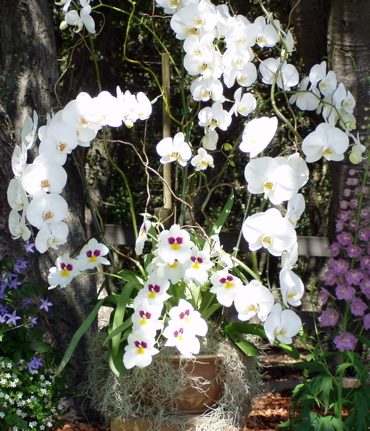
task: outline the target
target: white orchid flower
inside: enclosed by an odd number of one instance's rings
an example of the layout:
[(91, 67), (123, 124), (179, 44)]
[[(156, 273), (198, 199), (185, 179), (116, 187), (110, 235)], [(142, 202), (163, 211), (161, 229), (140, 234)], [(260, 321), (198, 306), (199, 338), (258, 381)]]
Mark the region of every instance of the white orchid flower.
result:
[(38, 156), (31, 165), (26, 166), (21, 179), (21, 183), (25, 191), (31, 196), (33, 196), (40, 191), (43, 191), (57, 194), (61, 193), (67, 181), (67, 173), (61, 165), (55, 162), (49, 160), (42, 156)]
[(267, 249), (273, 256), (280, 256), (285, 251), (291, 249), (297, 240), (296, 232), (292, 224), (287, 219), (283, 218), (279, 210), (275, 208), (272, 208), (262, 213), (257, 213), (247, 218), (243, 224), (242, 231), (244, 237), (249, 244), (250, 251), (256, 251), (263, 247)]
[(33, 120), (31, 117), (27, 115), (24, 121), (23, 128), (22, 127), (21, 137), (22, 143), (26, 146), (27, 150), (32, 149), (35, 143), (37, 136), (38, 116), (36, 112), (37, 111), (33, 111)]
[(65, 20), (68, 25), (74, 26), (74, 30), (76, 33), (80, 32), (83, 28), (85, 26), (88, 32), (95, 35), (95, 23), (93, 19), (90, 15), (92, 10), (91, 6), (89, 5), (87, 1), (80, 0), (80, 3), (82, 7), (79, 14), (76, 10), (69, 11), (65, 16)]
[(185, 140), (185, 136), (182, 132), (178, 132), (173, 138), (169, 137), (163, 139), (157, 144), (156, 149), (157, 153), (161, 156), (160, 163), (164, 164), (176, 161), (182, 166), (186, 166), (188, 161), (191, 157), (191, 149), (189, 144)]
[(27, 156), (27, 150), (26, 146), (22, 143), (21, 146), (17, 145), (16, 145), (13, 151), (11, 162), (12, 168), (15, 178), (19, 178), (21, 177), (26, 166)]
[(14, 209), (12, 209), (9, 214), (8, 223), (8, 227), (13, 239), (22, 238), (25, 242), (30, 238), (31, 234), (30, 229), (26, 226), (25, 221), (25, 214), (24, 210), (21, 216), (18, 211)]
[(48, 224), (44, 224), (39, 231), (36, 236), (35, 241), (35, 248), (41, 253), (46, 252), (49, 248), (58, 249), (59, 246), (67, 242), (67, 238), (69, 231), (68, 225), (62, 221)]
[(7, 199), (10, 207), (17, 211), (22, 211), (26, 209), (28, 205), (28, 199), (24, 189), (19, 179), (11, 179), (8, 186), (7, 193)]
[(77, 258), (79, 268), (82, 272), (83, 270), (96, 268), (99, 264), (108, 265), (111, 263), (103, 256), (108, 255), (109, 251), (107, 246), (98, 242), (94, 237), (81, 249), (79, 256)]
[(231, 123), (231, 115), (225, 110), (224, 110), (221, 102), (214, 102), (212, 107), (208, 107), (204, 108), (198, 113), (199, 125), (205, 128), (205, 133), (212, 131), (218, 128), (225, 132)]
[(280, 65), (280, 58), (270, 58), (263, 61), (260, 65), (259, 69), (262, 76), (262, 81), (266, 84), (271, 85), (275, 80), (279, 88), (290, 91), (289, 90), (298, 84), (299, 80), (299, 75), (297, 69), (292, 65), (285, 62), (283, 64), (279, 71), (277, 77), (276, 74)]
[(185, 230), (181, 229), (179, 225), (174, 225), (168, 230), (162, 231), (158, 236), (159, 241), (157, 245), (158, 254), (163, 260), (165, 262), (169, 264), (173, 264), (176, 260), (182, 264), (186, 262), (190, 259), (191, 255), (191, 250), (194, 244), (190, 239), (189, 233)]
[(304, 286), (302, 280), (290, 269), (286, 267), (283, 267), (280, 272), (279, 277), (281, 292), (282, 299), (284, 304), (288, 307), (288, 304), (295, 307), (301, 305), (301, 299), (304, 293)]
[(45, 223), (52, 223), (56, 221), (62, 221), (66, 216), (68, 211), (68, 207), (67, 203), (64, 198), (57, 194), (53, 193), (48, 194), (44, 191), (40, 191), (35, 194), (32, 200), (29, 204), (26, 211), (26, 216), (29, 222), (34, 226), (40, 230)]
[(250, 283), (238, 290), (234, 302), (235, 307), (238, 312), (238, 320), (246, 321), (257, 315), (261, 321), (265, 321), (268, 315), (271, 311), (274, 304), (274, 299), (273, 295), (268, 288), (264, 286), (258, 280), (252, 280)]
[(167, 292), (170, 286), (170, 284), (168, 280), (161, 277), (157, 274), (153, 272), (145, 283), (143, 287), (139, 292), (135, 298), (133, 305), (135, 309), (142, 303), (144, 299), (148, 299), (149, 305), (163, 306), (164, 301), (171, 297)]
[(142, 369), (152, 363), (152, 357), (160, 351), (154, 347), (155, 339), (151, 333), (144, 334), (141, 332), (132, 332), (128, 337), (128, 343), (125, 348), (125, 352), (123, 357), (123, 361), (126, 368), (130, 369), (136, 366)]
[(315, 131), (311, 132), (302, 142), (302, 150), (306, 157), (306, 161), (311, 163), (317, 161), (323, 157), (330, 161), (340, 161), (344, 159), (344, 153), (347, 149), (349, 145), (349, 139), (346, 133), (337, 128), (325, 123), (321, 123), (316, 127)]
[(282, 310), (281, 304), (277, 303), (273, 306), (271, 313), (268, 316), (265, 322), (264, 327), (266, 335), (271, 343), (273, 343), (276, 337), (280, 342), (287, 344), (292, 344), (292, 337), (296, 335), (299, 331), (302, 325), (301, 319), (299, 317), (294, 311), (285, 309), (286, 310)]
[(196, 171), (205, 170), (209, 166), (213, 168), (214, 167), (213, 158), (204, 148), (199, 148), (198, 150), (198, 154), (192, 158), (191, 162), (192, 166), (194, 166)]
[(51, 268), (49, 271), (48, 280), (50, 287), (48, 288), (54, 288), (59, 285), (61, 288), (65, 288), (70, 284), (74, 277), (78, 276), (81, 273), (78, 269), (78, 264), (76, 260), (70, 258), (69, 253), (65, 253), (65, 254), (57, 258), (55, 264), (56, 266)]
[(228, 307), (232, 305), (236, 296), (238, 291), (243, 287), (242, 281), (237, 277), (231, 274), (226, 270), (220, 270), (211, 276), (210, 280), (212, 284), (210, 291), (211, 292), (216, 294), (217, 300), (221, 305)]
[(276, 117), (262, 117), (260, 118), (254, 119), (248, 122), (243, 131), (242, 138), (241, 142), (239, 147), (242, 152), (250, 153), (250, 157), (253, 158), (262, 152), (269, 144), (273, 138), (277, 129), (278, 121)]

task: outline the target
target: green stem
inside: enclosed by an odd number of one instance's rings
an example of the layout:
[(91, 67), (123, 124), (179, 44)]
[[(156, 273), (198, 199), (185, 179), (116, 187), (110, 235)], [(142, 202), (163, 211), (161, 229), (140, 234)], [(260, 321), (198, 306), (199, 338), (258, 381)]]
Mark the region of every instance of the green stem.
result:
[(138, 232), (136, 216), (134, 205), (134, 201), (130, 186), (127, 178), (123, 171), (122, 171), (114, 161), (109, 152), (106, 140), (104, 135), (103, 141), (104, 149), (108, 159), (113, 168), (118, 172), (122, 179), (125, 185), (127, 193), (128, 193), (130, 210), (135, 237), (139, 236), (138, 235)]

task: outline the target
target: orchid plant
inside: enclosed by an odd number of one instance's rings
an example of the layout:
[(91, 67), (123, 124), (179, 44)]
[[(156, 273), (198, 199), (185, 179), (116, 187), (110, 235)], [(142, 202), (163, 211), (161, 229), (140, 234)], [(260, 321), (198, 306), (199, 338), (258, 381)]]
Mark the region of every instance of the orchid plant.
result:
[[(184, 53), (183, 66), (191, 81), (188, 87), (194, 108), (187, 122), (175, 121), (179, 129), (174, 136), (166, 137), (155, 145), (161, 165), (176, 164), (178, 170), (183, 170), (181, 196), (171, 191), (181, 203), (181, 212), (171, 227), (165, 230), (161, 222), (146, 214), (136, 242), (136, 254), (141, 256), (145, 241), (152, 241), (152, 250), (141, 263), (137, 263), (138, 273), (124, 269), (111, 275), (125, 284), (121, 292), (100, 300), (72, 342), (61, 367), (66, 363), (83, 332), (88, 328), (102, 304), (114, 306), (107, 339), (112, 367), (116, 372), (124, 372), (129, 368), (147, 366), (158, 351), (158, 340), (164, 340), (162, 345), (176, 347), (183, 356), (196, 355), (200, 349), (199, 338), (207, 335), (207, 321), (223, 307), (235, 306), (240, 322), (220, 326), (247, 354), (257, 353), (248, 342), (240, 337), (240, 333), (252, 333), (283, 344), (286, 348), (301, 328), (300, 317), (290, 308), (299, 306), (304, 292), (303, 282), (294, 271), (298, 258), (296, 226), (305, 209), (305, 202), (300, 190), (309, 180), (308, 164), (324, 158), (329, 161), (343, 161), (349, 148), (349, 159), (354, 163), (361, 162), (365, 148), (359, 137), (352, 134), (356, 121), (353, 115), (354, 98), (327, 68), (325, 61), (313, 67), (308, 76), (300, 80), (298, 71), (288, 60), (294, 48), (293, 36), (260, 4), (263, 15), (251, 22), (242, 15), (233, 15), (226, 4), (216, 6), (209, 0), (157, 0), (157, 5), (170, 17), (170, 25), (176, 39), (181, 41)], [(80, 147), (88, 147), (104, 128), (134, 127), (136, 120), (149, 121), (154, 102), (141, 92), (135, 95), (117, 88), (116, 96), (102, 90), (95, 98), (84, 92), (47, 120), (47, 124), (37, 129), (37, 116), (26, 118), (21, 145), (15, 147), (12, 163), (15, 178), (9, 183), (8, 198), (11, 209), (9, 227), (14, 239), (28, 240), (34, 231), (36, 248), (41, 253), (67, 243), (68, 227), (64, 221), (69, 205), (61, 195), (67, 176), (64, 166), (68, 155)], [(190, 184), (188, 173), (193, 169), (194, 175), (204, 175), (206, 170), (216, 168), (212, 152), (217, 151), (220, 134), (228, 130), (235, 121), (242, 121), (244, 126), (241, 136), (230, 148), (230, 155), (239, 150), (251, 159), (243, 169), (248, 193), (263, 195), (265, 211), (246, 213), (241, 231), (252, 252), (262, 250), (281, 259), (280, 284), (282, 301), (276, 301), (256, 270), (251, 270), (237, 256), (237, 250), (230, 255), (224, 252), (217, 236), (232, 206), (231, 196), (211, 233), (207, 234), (199, 225), (191, 229), (183, 225), (184, 213), (192, 205), (186, 191)], [(109, 246), (92, 238), (75, 258), (64, 252), (57, 260), (48, 277), (50, 288), (65, 288), (84, 271), (107, 265)], [(290, 105), (302, 111), (316, 111), (324, 121), (303, 138), (277, 107), (275, 98), (278, 92), (290, 94)], [(90, 12), (109, 6), (101, 2), (92, 8), (87, 0), (76, 2), (61, 0), (66, 19), (61, 26), (73, 25), (75, 32), (87, 31), (92, 38), (96, 28)], [(264, 151), (272, 148), (277, 129), (283, 123), (292, 134), (292, 144), (275, 157), (265, 156)], [(274, 116), (263, 116), (253, 91), (258, 78), (269, 87)], [(39, 136), (39, 155), (31, 164), (27, 164), (27, 153)], [(198, 143), (191, 133), (197, 124), (203, 134)], [(135, 12), (135, 4), (131, 2), (129, 26)], [(163, 178), (149, 163), (144, 166)], [(248, 323), (253, 317), (260, 323)], [(277, 52), (277, 58), (270, 57), (272, 52)]]

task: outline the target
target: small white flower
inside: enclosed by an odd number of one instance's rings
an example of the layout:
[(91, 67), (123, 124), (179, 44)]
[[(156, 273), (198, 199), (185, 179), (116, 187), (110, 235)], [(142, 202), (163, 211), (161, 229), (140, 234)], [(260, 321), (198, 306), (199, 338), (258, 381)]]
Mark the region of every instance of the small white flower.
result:
[(176, 161), (182, 166), (186, 166), (188, 161), (191, 157), (191, 149), (189, 144), (185, 141), (185, 137), (183, 133), (179, 132), (172, 138), (170, 137), (162, 139), (156, 146), (157, 153), (161, 156), (160, 163), (164, 164)]
[(204, 148), (199, 148), (198, 151), (198, 155), (194, 156), (191, 161), (192, 166), (194, 166), (196, 171), (205, 170), (209, 166), (213, 168), (214, 167), (213, 158)]

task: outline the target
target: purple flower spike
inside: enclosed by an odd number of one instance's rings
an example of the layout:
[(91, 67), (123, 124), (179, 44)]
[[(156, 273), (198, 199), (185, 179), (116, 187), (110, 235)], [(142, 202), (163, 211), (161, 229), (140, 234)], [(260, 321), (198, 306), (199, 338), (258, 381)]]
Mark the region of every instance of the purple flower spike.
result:
[(339, 335), (334, 338), (334, 342), (338, 350), (342, 351), (349, 350), (353, 350), (355, 346), (357, 340), (355, 336), (347, 332)]

